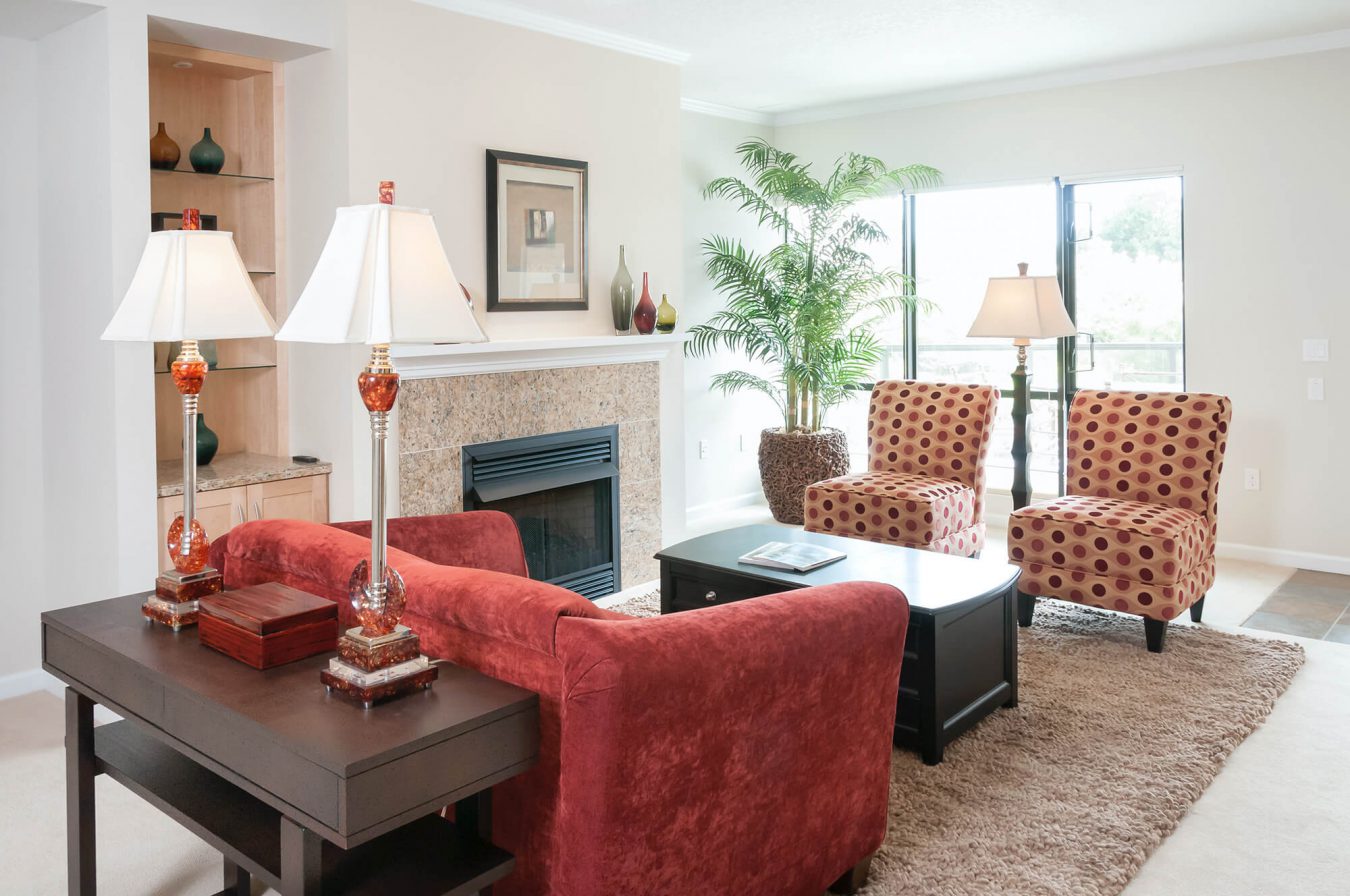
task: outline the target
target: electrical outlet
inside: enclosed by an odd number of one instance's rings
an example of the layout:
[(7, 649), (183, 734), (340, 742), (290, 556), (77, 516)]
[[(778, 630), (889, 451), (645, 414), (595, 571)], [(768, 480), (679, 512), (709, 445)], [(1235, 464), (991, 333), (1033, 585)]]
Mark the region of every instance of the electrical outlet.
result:
[(1329, 340), (1325, 339), (1303, 339), (1303, 360), (1307, 362), (1325, 362), (1329, 360)]
[(708, 440), (699, 440), (698, 445), (698, 455), (700, 459), (705, 459), (708, 457), (710, 449), (710, 445)]
[(1307, 398), (1311, 401), (1323, 401), (1325, 396), (1324, 387), (1324, 380), (1318, 376), (1307, 380)]
[(1260, 489), (1260, 472), (1258, 468), (1246, 468), (1244, 471), (1244, 489), (1256, 491)]

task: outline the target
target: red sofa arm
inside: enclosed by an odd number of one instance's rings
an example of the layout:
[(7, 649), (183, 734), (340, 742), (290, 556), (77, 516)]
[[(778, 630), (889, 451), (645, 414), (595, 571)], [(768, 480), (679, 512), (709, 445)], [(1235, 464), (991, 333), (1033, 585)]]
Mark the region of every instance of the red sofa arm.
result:
[[(483, 510), (441, 515), (395, 518), (387, 521), (387, 539), (390, 546), (437, 564), (495, 571), (523, 577), (528, 576), (522, 542), (514, 519), (502, 512)], [(368, 520), (330, 524), (337, 528), (369, 538), (371, 525)]]
[(568, 842), (567, 878), (559, 893), (633, 892), (656, 896), (686, 896), (691, 893), (760, 893), (816, 895), (881, 844), (886, 827), (890, 761), (898, 682), (909, 609), (903, 594), (886, 584), (859, 582), (813, 588), (652, 619), (622, 622), (569, 618), (559, 620), (557, 653), (563, 664), (560, 827)]

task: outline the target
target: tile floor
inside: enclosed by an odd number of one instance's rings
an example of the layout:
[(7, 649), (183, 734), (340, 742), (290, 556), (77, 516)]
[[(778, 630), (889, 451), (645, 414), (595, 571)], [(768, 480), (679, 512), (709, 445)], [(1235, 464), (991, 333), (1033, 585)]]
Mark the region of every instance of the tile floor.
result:
[(1350, 576), (1304, 570), (1298, 570), (1251, 614), (1244, 623), (1244, 627), (1346, 644), (1350, 644)]

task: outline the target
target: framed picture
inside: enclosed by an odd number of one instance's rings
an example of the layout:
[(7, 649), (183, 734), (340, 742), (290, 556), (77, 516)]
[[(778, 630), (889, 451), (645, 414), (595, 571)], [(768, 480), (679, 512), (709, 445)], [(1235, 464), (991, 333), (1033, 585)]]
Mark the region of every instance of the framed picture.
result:
[[(151, 212), (151, 226), (152, 232), (181, 229), (182, 213)], [(218, 219), (216, 215), (206, 214), (200, 214), (201, 229), (215, 232), (218, 228)]]
[(588, 306), (588, 166), (586, 162), (487, 149), (487, 311), (585, 310)]

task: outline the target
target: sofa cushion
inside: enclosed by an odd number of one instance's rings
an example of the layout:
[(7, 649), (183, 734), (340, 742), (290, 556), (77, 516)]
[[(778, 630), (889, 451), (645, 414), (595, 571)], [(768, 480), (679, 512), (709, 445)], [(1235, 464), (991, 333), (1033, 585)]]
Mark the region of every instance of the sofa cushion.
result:
[(817, 482), (807, 489), (805, 504), (807, 530), (895, 543), (927, 545), (973, 525), (976, 521), (976, 496), (973, 488), (951, 479), (886, 471), (873, 471)]
[(1176, 584), (1211, 553), (1208, 523), (1194, 511), (1164, 505), (1102, 497), (1070, 495), (1016, 510), (1010, 520), (1008, 536), (1009, 560), (1026, 568), (1029, 564), (1154, 584)]

